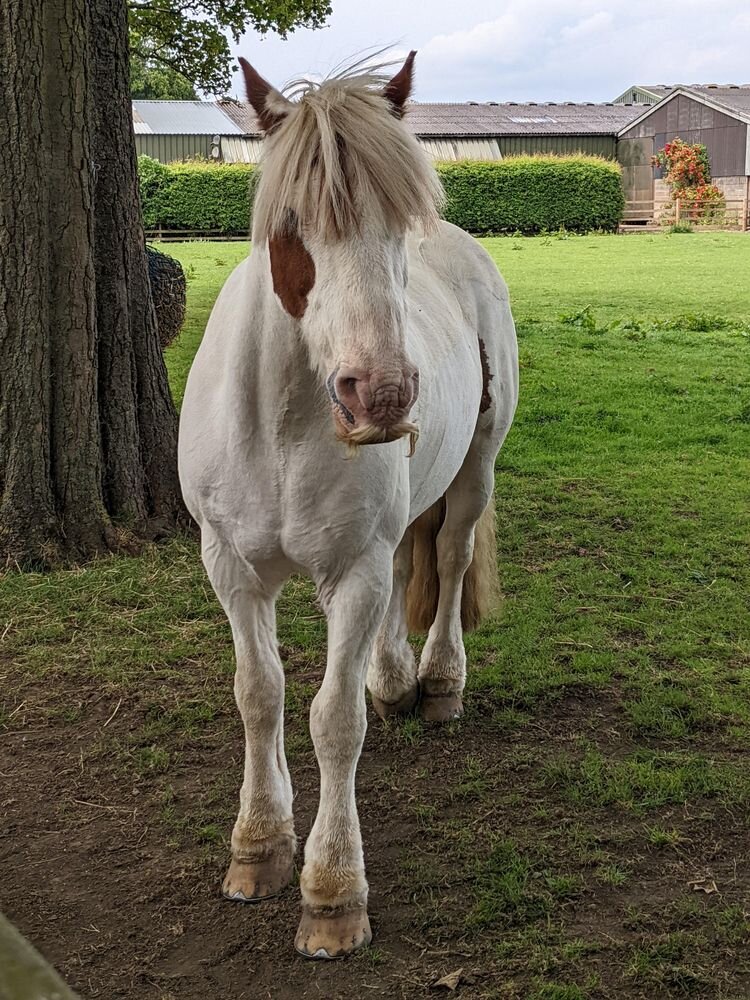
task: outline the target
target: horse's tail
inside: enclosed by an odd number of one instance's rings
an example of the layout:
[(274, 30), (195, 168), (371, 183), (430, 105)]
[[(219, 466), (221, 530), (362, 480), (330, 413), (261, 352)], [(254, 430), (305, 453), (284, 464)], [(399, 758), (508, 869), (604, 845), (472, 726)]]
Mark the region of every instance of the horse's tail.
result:
[[(439, 580), (437, 568), (437, 537), (445, 518), (445, 498), (441, 497), (412, 524), (413, 540), (413, 554), (412, 569), (406, 596), (407, 623), (410, 632), (427, 632), (436, 617), (439, 592)], [(464, 576), (461, 605), (462, 630), (469, 631), (477, 627), (495, 605), (499, 592), (495, 527), (495, 505), (492, 497), (475, 527), (474, 547), (472, 561)]]

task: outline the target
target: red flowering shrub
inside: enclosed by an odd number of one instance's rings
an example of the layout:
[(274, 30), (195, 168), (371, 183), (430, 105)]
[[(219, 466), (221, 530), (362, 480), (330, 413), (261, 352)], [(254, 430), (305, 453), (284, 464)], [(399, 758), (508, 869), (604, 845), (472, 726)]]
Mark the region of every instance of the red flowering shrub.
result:
[(680, 201), (681, 205), (686, 207), (690, 219), (694, 221), (703, 221), (716, 218), (725, 205), (724, 195), (715, 185), (711, 184), (710, 167), (706, 147), (702, 144), (689, 144), (676, 137), (652, 158), (652, 164), (665, 170), (665, 180), (670, 188), (673, 202)]

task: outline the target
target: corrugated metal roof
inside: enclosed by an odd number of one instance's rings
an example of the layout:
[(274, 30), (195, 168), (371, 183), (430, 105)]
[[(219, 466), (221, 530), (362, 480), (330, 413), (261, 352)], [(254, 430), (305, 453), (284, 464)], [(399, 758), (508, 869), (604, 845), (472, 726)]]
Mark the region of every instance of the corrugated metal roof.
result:
[(152, 130), (149, 125), (145, 123), (135, 106), (135, 102), (133, 102), (133, 107), (132, 112), (133, 116), (134, 130), (135, 134), (150, 134)]
[(204, 134), (237, 135), (243, 134), (243, 130), (213, 102), (191, 101), (183, 101), (133, 100), (134, 120), (137, 113), (147, 128), (140, 131), (148, 131), (154, 134)]
[[(409, 104), (405, 122), (413, 133), (422, 137), (494, 137), (527, 133), (555, 135), (587, 134), (614, 135), (640, 115), (648, 105), (629, 105), (582, 103), (415, 103)], [(164, 134), (181, 134), (260, 135), (260, 130), (254, 113), (247, 102), (153, 101), (132, 101), (137, 131)]]
[(501, 136), (521, 134), (575, 135), (584, 134), (614, 135), (641, 114), (648, 105), (617, 105), (613, 104), (536, 102), (524, 103), (505, 103), (431, 104), (411, 103), (404, 121), (417, 136)]
[(248, 102), (234, 101), (229, 99), (216, 102), (216, 106), (241, 130), (242, 134), (249, 135), (260, 134), (260, 128), (254, 111)]
[[(750, 84), (739, 87), (720, 87), (713, 85), (687, 87), (681, 86), (668, 89), (664, 96), (658, 103), (647, 106), (630, 125), (625, 125), (619, 133), (620, 137), (632, 126), (638, 125), (679, 95), (690, 97), (740, 121), (750, 124)], [(747, 168), (750, 172), (750, 161)]]
[(731, 112), (739, 112), (745, 115), (750, 114), (750, 84), (674, 84), (670, 85), (661, 84), (657, 85), (635, 85), (639, 89), (647, 91), (662, 98), (678, 90), (682, 92), (694, 92), (709, 99), (717, 104), (723, 105)]

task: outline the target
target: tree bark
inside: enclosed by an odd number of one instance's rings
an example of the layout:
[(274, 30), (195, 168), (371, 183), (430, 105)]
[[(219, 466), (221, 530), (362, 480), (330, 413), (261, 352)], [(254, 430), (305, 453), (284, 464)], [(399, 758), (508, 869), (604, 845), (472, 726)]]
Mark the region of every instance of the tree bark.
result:
[(100, 346), (99, 391), (105, 465), (105, 494), (111, 514), (136, 519), (170, 517), (178, 511), (180, 503), (176, 464), (177, 417), (169, 391), (150, 290), (138, 189), (137, 162), (131, 110), (127, 13), (124, 0), (93, 0), (93, 40), (97, 121), (95, 144), (96, 172), (96, 266)]
[(61, 559), (81, 559), (153, 534), (153, 525), (173, 526), (182, 510), (176, 468), (176, 415), (169, 392), (150, 294), (138, 196), (135, 152), (128, 87), (128, 42), (125, 0), (4, 0), (0, 5), (0, 125), (5, 140), (0, 145), (0, 554), (5, 562), (49, 564)]

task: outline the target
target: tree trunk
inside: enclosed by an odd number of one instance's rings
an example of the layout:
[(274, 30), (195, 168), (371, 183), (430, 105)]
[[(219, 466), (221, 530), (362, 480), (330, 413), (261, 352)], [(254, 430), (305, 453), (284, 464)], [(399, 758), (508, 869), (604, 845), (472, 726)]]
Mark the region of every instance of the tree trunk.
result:
[(81, 559), (153, 533), (153, 523), (174, 524), (181, 509), (176, 470), (176, 420), (159, 346), (149, 288), (139, 205), (127, 72), (127, 26), (124, 0), (44, 0), (4, 0), (0, 5), (0, 123), (4, 140), (0, 145), (0, 552), (4, 562), (47, 565), (61, 559)]
[(92, 0), (97, 124), (95, 143), (96, 177), (96, 266), (100, 346), (99, 389), (105, 465), (105, 495), (111, 514), (139, 519), (172, 518), (181, 505), (176, 466), (177, 418), (169, 390), (151, 296), (138, 190), (137, 162), (131, 110), (127, 13), (124, 0)]

